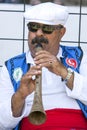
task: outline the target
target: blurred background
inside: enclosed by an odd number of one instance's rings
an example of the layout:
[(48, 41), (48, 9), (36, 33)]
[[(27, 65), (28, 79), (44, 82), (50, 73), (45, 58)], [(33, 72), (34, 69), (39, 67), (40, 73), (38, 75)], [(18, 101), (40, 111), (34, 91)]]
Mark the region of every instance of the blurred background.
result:
[[(18, 4), (22, 3), (23, 4), (24, 3), (34, 5), (45, 2), (50, 2), (48, 1), (53, 2), (58, 4), (71, 5), (75, 5), (75, 6), (80, 4), (80, 0), (24, 0), (26, 1), (22, 0), (0, 0), (1, 3), (18, 3)], [(87, 4), (87, 0), (82, 0), (82, 5), (86, 6)]]
[[(0, 0), (0, 3), (10, 3), (23, 4), (23, 3), (28, 4), (34, 5), (45, 2), (53, 2), (58, 4), (71, 5), (75, 5), (75, 6), (80, 4), (80, 0)], [(82, 0), (82, 5), (86, 6), (87, 4), (87, 0)]]
[[(41, 3), (51, 1), (49, 2), (53, 2), (57, 4), (65, 5), (68, 7), (70, 16), (65, 26), (67, 30), (66, 33), (62, 39), (61, 44), (69, 46), (81, 46), (84, 51), (84, 54), (87, 50), (87, 12), (87, 0), (24, 0), (0, 0), (0, 69), (6, 60), (12, 57), (28, 50), (27, 41), (28, 30), (27, 28), (25, 19), (23, 18), (23, 14), (27, 8), (35, 5)], [(38, 15), (39, 17), (39, 14)]]

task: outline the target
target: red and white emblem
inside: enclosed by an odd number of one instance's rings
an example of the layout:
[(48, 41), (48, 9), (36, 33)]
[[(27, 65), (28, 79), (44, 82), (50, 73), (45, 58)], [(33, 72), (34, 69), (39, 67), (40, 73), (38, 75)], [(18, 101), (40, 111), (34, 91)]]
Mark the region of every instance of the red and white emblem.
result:
[(74, 67), (72, 68), (77, 68), (77, 61), (75, 59), (71, 58), (66, 58), (66, 62), (68, 65)]

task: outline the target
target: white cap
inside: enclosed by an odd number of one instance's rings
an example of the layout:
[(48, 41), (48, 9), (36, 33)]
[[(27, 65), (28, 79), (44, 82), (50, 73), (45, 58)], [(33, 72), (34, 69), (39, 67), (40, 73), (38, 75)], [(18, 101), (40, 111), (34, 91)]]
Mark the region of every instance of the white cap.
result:
[(44, 24), (53, 25), (57, 25), (59, 24), (64, 25), (66, 22), (69, 14), (68, 11), (67, 7), (53, 3), (49, 2), (45, 2), (47, 3), (41, 3), (37, 5), (35, 5), (31, 7), (29, 7), (29, 8), (24, 14), (24, 16), (28, 23), (29, 22), (35, 22)]

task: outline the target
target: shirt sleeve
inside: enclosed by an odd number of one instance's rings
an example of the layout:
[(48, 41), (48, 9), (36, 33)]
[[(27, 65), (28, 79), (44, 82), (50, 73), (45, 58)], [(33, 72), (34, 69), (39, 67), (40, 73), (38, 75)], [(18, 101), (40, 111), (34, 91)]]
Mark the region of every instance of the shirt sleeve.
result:
[(0, 130), (9, 130), (15, 127), (26, 114), (25, 115), (26, 111), (25, 106), (23, 112), (21, 116), (17, 118), (13, 117), (11, 107), (11, 98), (14, 93), (14, 89), (11, 82), (6, 66), (4, 65), (1, 70), (0, 73)]
[(71, 97), (79, 100), (86, 105), (87, 105), (87, 55), (84, 55), (84, 56), (81, 63), (80, 69), (80, 73), (74, 72), (74, 77), (73, 90), (70, 90), (67, 86), (66, 89), (67, 95)]

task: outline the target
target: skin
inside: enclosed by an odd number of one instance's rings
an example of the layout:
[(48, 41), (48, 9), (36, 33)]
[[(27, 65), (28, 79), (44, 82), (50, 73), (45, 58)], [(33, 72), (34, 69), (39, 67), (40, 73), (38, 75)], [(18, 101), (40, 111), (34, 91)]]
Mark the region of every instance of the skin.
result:
[[(19, 89), (17, 91), (12, 97), (11, 104), (12, 102), (12, 109), (13, 115), (14, 117), (18, 117), (21, 116), (25, 101), (26, 97), (30, 94), (35, 90), (35, 80), (32, 80), (32, 76), (35, 75), (40, 75), (41, 73), (41, 68), (44, 67), (48, 68), (48, 70), (57, 75), (61, 76), (61, 78), (65, 79), (67, 75), (67, 68), (56, 58), (56, 54), (57, 56), (59, 50), (59, 46), (61, 39), (65, 33), (66, 32), (66, 28), (64, 26), (64, 28), (56, 30), (53, 31), (52, 34), (47, 34), (43, 33), (41, 29), (40, 29), (36, 32), (29, 32), (28, 35), (28, 45), (31, 52), (31, 54), (34, 59), (34, 61), (36, 65), (30, 68), (28, 72), (23, 76), (21, 80)], [(49, 43), (47, 44), (42, 43), (43, 47), (43, 50), (36, 52), (35, 47), (35, 45), (31, 44), (32, 39), (36, 37), (40, 37), (42, 36), (48, 39)], [(72, 75), (68, 81), (67, 83), (67, 87), (71, 89), (72, 91), (73, 87), (74, 74), (72, 74)]]

